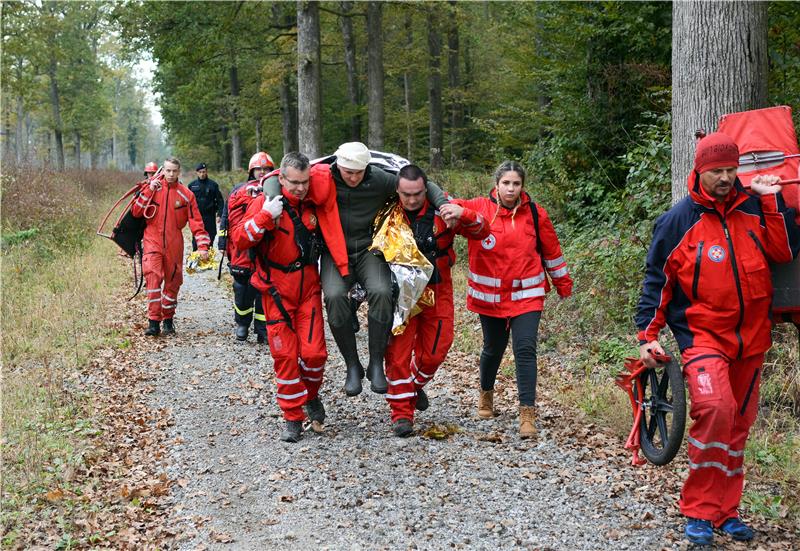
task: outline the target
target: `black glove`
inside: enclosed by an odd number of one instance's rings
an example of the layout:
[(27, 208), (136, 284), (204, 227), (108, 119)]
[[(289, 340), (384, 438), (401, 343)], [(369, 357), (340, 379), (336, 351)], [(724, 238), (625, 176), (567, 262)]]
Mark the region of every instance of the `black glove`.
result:
[(227, 236), (218, 236), (217, 242), (217, 246), (218, 250), (225, 252), (227, 248)]

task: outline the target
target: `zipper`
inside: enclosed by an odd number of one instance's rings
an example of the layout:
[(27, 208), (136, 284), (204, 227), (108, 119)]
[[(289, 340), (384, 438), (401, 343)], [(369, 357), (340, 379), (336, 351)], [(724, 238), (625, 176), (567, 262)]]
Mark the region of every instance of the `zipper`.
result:
[(704, 241), (700, 241), (698, 244), (698, 248), (697, 250), (695, 268), (692, 287), (692, 293), (695, 300), (698, 298), (698, 287), (701, 265), (703, 248), (704, 246)]
[(166, 249), (166, 233), (167, 215), (169, 208), (170, 203), (169, 198), (169, 183), (166, 186), (166, 195), (164, 203), (164, 216), (162, 237), (162, 241), (164, 249)]
[(314, 306), (312, 309), (310, 321), (310, 327), (308, 337), (308, 343), (312, 343), (312, 338), (314, 326), (314, 322), (316, 313), (316, 309)]
[(740, 411), (740, 415), (744, 416), (747, 407), (757, 379), (760, 369), (761, 368), (756, 368), (753, 377), (751, 381)]
[(739, 318), (735, 330), (738, 343), (738, 350), (737, 359), (741, 359), (743, 352), (743, 341), (741, 335), (741, 329), (744, 319), (744, 307), (745, 309), (743, 294), (739, 277), (739, 272), (736, 260), (734, 248), (727, 224), (723, 217), (717, 213), (721, 221), (726, 239), (729, 246), (732, 267), (740, 308)]
[(767, 255), (760, 241), (753, 231), (752, 230), (748, 230), (748, 234), (750, 235), (754, 242), (757, 247), (764, 256), (767, 259)]
[(438, 322), (437, 330), (434, 342), (432, 347), (431, 354), (435, 354), (438, 343), (440, 336), (442, 325), (442, 321), (441, 318)]

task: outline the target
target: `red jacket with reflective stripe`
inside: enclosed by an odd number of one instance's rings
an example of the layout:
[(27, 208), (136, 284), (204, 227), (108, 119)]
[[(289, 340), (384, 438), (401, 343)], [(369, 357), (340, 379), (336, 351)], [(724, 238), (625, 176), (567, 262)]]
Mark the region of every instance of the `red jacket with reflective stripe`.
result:
[[(253, 181), (241, 184), (233, 189), (228, 199), (226, 206), (227, 214), (224, 228), (230, 232), (242, 220), (249, 205), (253, 201), (253, 197), (248, 194), (246, 188), (248, 184), (258, 185), (258, 181)], [(231, 266), (246, 269), (252, 271), (256, 268), (247, 251), (237, 246), (233, 239), (229, 239), (227, 245), (227, 254)]]
[(767, 351), (771, 344), (770, 309), (773, 291), (769, 262), (789, 262), (800, 250), (800, 232), (794, 222), (792, 209), (787, 209), (780, 194), (759, 197), (747, 194), (738, 179), (724, 204), (713, 200), (700, 188), (698, 173), (694, 172), (688, 181), (689, 196), (658, 218), (655, 224), (653, 240), (648, 253), (645, 280), (636, 318), (640, 343), (657, 340), (661, 329), (668, 323), (681, 350), (696, 346), (715, 348), (733, 360)]
[(542, 311), (546, 292), (546, 270), (561, 297), (571, 296), (572, 282), (554, 227), (545, 209), (537, 204), (542, 257), (536, 251), (537, 241), (531, 209), (531, 200), (526, 192), (522, 192), (520, 204), (512, 210), (499, 205), (494, 188), (489, 196), (465, 200), (454, 200), (458, 204), (476, 211), (490, 222), (490, 235), (481, 241), (468, 240), (469, 264), (467, 306), (470, 311), (493, 317), (513, 317), (530, 311)]
[(144, 217), (145, 207), (149, 204), (148, 214), (154, 210), (155, 214), (147, 220), (143, 240), (143, 245), (145, 252), (159, 251), (171, 260), (182, 264), (183, 246), (182, 230), (188, 223), (200, 250), (209, 250), (210, 239), (204, 228), (194, 195), (188, 188), (179, 182), (168, 185), (162, 178), (160, 189), (152, 190), (148, 185), (143, 187), (139, 195), (134, 199), (131, 210), (133, 216), (139, 218)]

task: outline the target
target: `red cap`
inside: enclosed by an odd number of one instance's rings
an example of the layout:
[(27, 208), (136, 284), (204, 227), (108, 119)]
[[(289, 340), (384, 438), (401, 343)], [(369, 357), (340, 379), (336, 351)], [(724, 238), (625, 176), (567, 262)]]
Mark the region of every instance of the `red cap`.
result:
[(739, 150), (737, 145), (732, 138), (720, 132), (716, 132), (708, 135), (698, 142), (696, 149), (694, 164), (694, 170), (701, 173), (717, 168), (730, 167), (739, 167)]

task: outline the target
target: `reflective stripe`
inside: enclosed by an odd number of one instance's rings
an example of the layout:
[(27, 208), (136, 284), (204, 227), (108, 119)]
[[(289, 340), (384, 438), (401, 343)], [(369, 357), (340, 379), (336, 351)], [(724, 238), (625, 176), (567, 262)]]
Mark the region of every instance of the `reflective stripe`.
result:
[(536, 276), (520, 280), (516, 280), (516, 279), (512, 281), (512, 287), (531, 287), (539, 284), (543, 282), (545, 278), (545, 276), (543, 272)]
[(744, 455), (744, 450), (730, 450), (730, 446), (721, 442), (712, 442), (704, 443), (690, 436), (687, 439), (687, 441), (699, 449), (704, 450), (712, 448), (718, 448), (723, 450), (727, 452), (732, 457), (740, 457)]
[(136, 202), (135, 205), (141, 208), (143, 208), (147, 206), (147, 201), (145, 200), (141, 200), (144, 198), (140, 197)]
[(162, 296), (163, 299), (171, 302), (175, 302), (176, 300), (176, 299), (171, 297), (165, 293)]
[(528, 298), (540, 297), (545, 295), (545, 290), (539, 286), (535, 288), (525, 289), (520, 291), (512, 292), (511, 295), (511, 300), (513, 301), (522, 300)]
[(563, 256), (561, 256), (557, 258), (552, 260), (545, 260), (546, 267), (549, 268), (553, 268), (565, 262), (565, 260)]
[(257, 320), (266, 322), (266, 318), (264, 314), (255, 313), (253, 317)]
[(174, 304), (170, 305), (166, 305), (162, 304), (162, 310), (171, 309), (175, 309), (176, 305)]
[(690, 461), (689, 463), (690, 469), (697, 470), (703, 468), (716, 468), (724, 472), (729, 477), (739, 474), (743, 473), (743, 467), (731, 470), (721, 463), (712, 461), (710, 462), (694, 463)]
[(566, 276), (569, 272), (569, 271), (567, 267), (565, 267), (558, 270), (550, 271), (549, 269), (548, 272), (552, 278), (556, 278)]
[(387, 378), (387, 383), (392, 386), (396, 386), (398, 385), (412, 382), (414, 380), (414, 376), (404, 379), (390, 380), (392, 379)]
[(304, 371), (311, 372), (321, 372), (324, 370), (324, 366), (323, 366), (316, 368), (310, 368), (304, 365), (301, 365), (301, 369)]
[(416, 396), (418, 394), (415, 392), (407, 392), (409, 393), (396, 394), (398, 395), (391, 394), (387, 394), (386, 397), (388, 399), (400, 399), (412, 397)]
[(469, 279), (476, 283), (493, 287), (501, 287), (501, 281), (500, 279), (476, 274), (470, 271), (468, 274)]
[(206, 235), (200, 235), (202, 236), (195, 237), (195, 240), (198, 245), (207, 244), (211, 243), (210, 242), (210, 238)]
[(250, 219), (243, 225), (249, 240), (254, 242), (258, 240), (254, 237), (249, 228), (252, 228), (253, 232), (259, 235), (264, 233), (264, 229), (259, 228), (255, 223), (253, 219)]
[(315, 382), (322, 381), (322, 377), (313, 378), (311, 377), (307, 377), (303, 376), (302, 379), (305, 381), (310, 381)]
[(161, 301), (161, 298), (159, 297), (157, 298), (151, 299), (146, 302), (150, 303), (159, 302)]
[(289, 380), (281, 379), (276, 377), (276, 382), (280, 384), (286, 384), (286, 385), (298, 383), (300, 382), (300, 378), (299, 377), (294, 379)]
[(254, 312), (254, 307), (250, 307), (249, 309), (241, 310), (235, 305), (234, 304), (234, 308), (236, 312), (236, 313), (242, 316), (250, 314)]
[(498, 294), (485, 293), (477, 291), (470, 287), (468, 287), (467, 292), (468, 295), (471, 296), (477, 300), (493, 303), (500, 303), (500, 295)]
[(161, 291), (160, 287), (155, 289), (148, 289), (147, 288), (146, 293), (160, 293)]
[(187, 202), (189, 202), (189, 198), (185, 195), (184, 195), (180, 189), (176, 189), (177, 193)]
[(288, 400), (300, 397), (308, 394), (307, 390), (303, 390), (302, 392), (290, 395), (277, 393), (277, 398)]
[(428, 374), (417, 368), (417, 374), (422, 376), (427, 379), (433, 378), (434, 374)]

